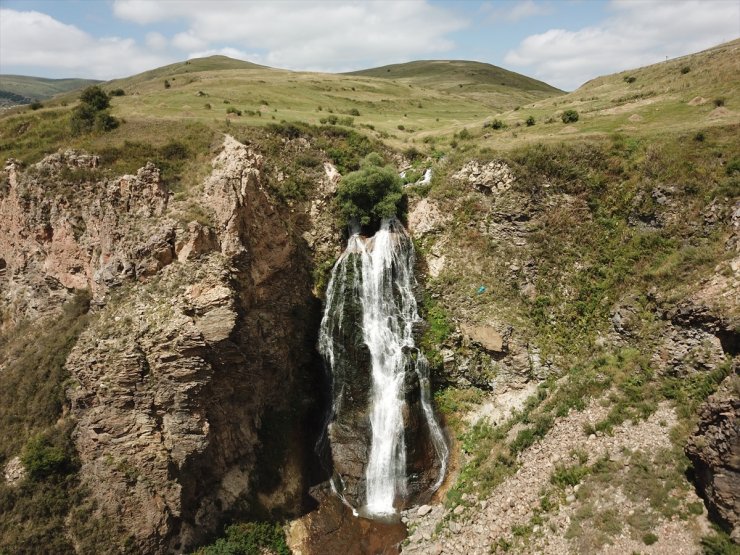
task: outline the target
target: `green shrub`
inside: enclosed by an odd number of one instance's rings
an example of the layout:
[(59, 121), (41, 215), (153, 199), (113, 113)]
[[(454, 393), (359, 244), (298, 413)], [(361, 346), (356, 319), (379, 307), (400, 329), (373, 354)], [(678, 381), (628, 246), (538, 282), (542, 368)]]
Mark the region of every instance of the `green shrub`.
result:
[(226, 111), (227, 114), (234, 114), (238, 116), (240, 116), (242, 115), (242, 111), (232, 106), (229, 106)]
[(339, 120), (338, 116), (334, 115), (330, 115), (329, 117), (323, 118), (320, 119), (320, 123), (323, 124), (335, 125), (337, 124)]
[(562, 488), (569, 486), (574, 486), (581, 482), (584, 477), (588, 475), (590, 471), (588, 467), (583, 464), (579, 464), (572, 466), (563, 466), (557, 465), (551, 476), (551, 483)]
[(84, 89), (80, 96), (80, 101), (89, 106), (96, 111), (107, 109), (110, 105), (110, 101), (108, 95), (98, 86), (92, 86)]
[(169, 89), (171, 86), (170, 82), (166, 79), (164, 81), (164, 87), (165, 89)]
[(114, 89), (108, 94), (112, 97), (118, 97), (123, 96), (125, 95), (125, 91), (121, 88), (116, 88), (118, 89)]
[(579, 121), (579, 113), (575, 110), (570, 109), (565, 111), (564, 111), (561, 117), (563, 123), (571, 123)]
[(721, 107), (725, 105), (725, 99), (723, 98), (718, 98), (713, 101), (713, 102), (716, 107)]
[(231, 525), (226, 530), (226, 537), (218, 540), (210, 546), (203, 547), (196, 551), (194, 555), (262, 555), (267, 552), (276, 555), (290, 555), (290, 551), (287, 545), (284, 533), (281, 526), (277, 523), (259, 522), (257, 523), (246, 523)]
[(73, 135), (78, 135), (90, 132), (93, 128), (95, 122), (96, 112), (94, 108), (87, 104), (82, 104), (73, 110), (70, 120), (70, 128)]
[(526, 121), (526, 125), (529, 126), (534, 126), (535, 124), (535, 120), (534, 116), (529, 116)]
[(73, 110), (70, 120), (70, 128), (73, 135), (77, 135), (88, 133), (93, 130), (104, 132), (114, 129), (119, 126), (119, 121), (107, 112), (110, 105), (109, 97), (99, 86), (92, 86), (85, 89), (80, 96), (80, 105)]
[(359, 116), (361, 115), (358, 109), (354, 108), (353, 108), (347, 112), (349, 115), (354, 116)]
[(740, 549), (737, 545), (733, 543), (729, 536), (724, 532), (718, 528), (715, 528), (714, 533), (703, 537), (700, 541), (703, 555), (736, 555), (740, 554)]
[(690, 72), (691, 68), (688, 66), (683, 66), (681, 69), (681, 74), (686, 74)]
[(410, 160), (414, 161), (423, 157), (423, 153), (416, 148), (414, 145), (404, 150), (404, 156)]
[(35, 480), (39, 480), (53, 474), (63, 474), (73, 468), (71, 459), (65, 451), (63, 447), (53, 444), (48, 435), (38, 434), (30, 439), (24, 448), (21, 457), (21, 461), (30, 478)]
[(43, 108), (43, 104), (39, 101), (35, 101), (30, 104), (31, 111), (32, 110), (37, 110)]
[(356, 220), (362, 225), (377, 225), (381, 219), (396, 216), (403, 196), (401, 180), (392, 166), (381, 167), (377, 164), (379, 155), (370, 154), (363, 161), (359, 170), (348, 174), (340, 181), (336, 198), (336, 205), (339, 215), (346, 221)]
[(108, 112), (105, 111), (96, 113), (94, 127), (96, 131), (100, 131), (104, 132), (113, 130), (119, 126), (119, 120), (112, 116)]
[(740, 157), (734, 158), (727, 164), (725, 170), (726, 175), (731, 176), (735, 173), (740, 173)]
[(633, 76), (626, 76), (623, 78), (625, 82), (630, 83), (630, 84), (635, 82), (637, 78)]
[(502, 120), (496, 119), (492, 120), (494, 121), (484, 123), (484, 128), (491, 128), (495, 130), (504, 129), (505, 125)]

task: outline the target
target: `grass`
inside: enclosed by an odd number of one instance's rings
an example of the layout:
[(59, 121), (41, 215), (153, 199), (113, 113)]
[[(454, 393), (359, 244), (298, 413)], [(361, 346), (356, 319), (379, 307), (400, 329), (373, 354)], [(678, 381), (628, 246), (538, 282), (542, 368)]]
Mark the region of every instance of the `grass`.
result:
[(76, 454), (70, 438), (74, 423), (63, 416), (64, 388), (68, 376), (64, 366), (68, 354), (88, 322), (89, 296), (83, 290), (65, 305), (60, 315), (42, 326), (22, 324), (0, 338), (0, 352), (5, 363), (3, 374), (3, 387), (0, 391), (0, 466), (18, 454), (29, 476), (15, 488), (0, 482), (0, 551), (74, 553), (73, 548), (65, 534), (65, 521), (70, 510), (81, 502), (83, 496), (78, 487)]
[(99, 81), (84, 79), (53, 79), (5, 74), (0, 76), (0, 97), (3, 97), (2, 93), (11, 93), (25, 98), (31, 100), (42, 100), (47, 99), (59, 94), (84, 88), (84, 87), (98, 83)]

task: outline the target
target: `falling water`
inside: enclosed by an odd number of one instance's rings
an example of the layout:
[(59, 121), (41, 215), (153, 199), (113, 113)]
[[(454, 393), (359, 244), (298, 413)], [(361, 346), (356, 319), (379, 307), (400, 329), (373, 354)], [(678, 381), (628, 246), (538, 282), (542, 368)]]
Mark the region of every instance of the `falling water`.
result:
[[(368, 240), (355, 233), (349, 238), (347, 248), (335, 265), (327, 292), (326, 307), (321, 327), (319, 348), (326, 361), (334, 370), (336, 347), (331, 330), (351, 324), (344, 321), (347, 292), (358, 298), (361, 306), (362, 338), (370, 353), (372, 377), (372, 389), (369, 400), (371, 435), (369, 454), (365, 474), (365, 511), (372, 515), (393, 514), (395, 499), (406, 497), (406, 447), (404, 439), (404, 385), (407, 370), (412, 367), (418, 376), (421, 404), (430, 438), (441, 467), (434, 489), (438, 488), (444, 477), (449, 450), (431, 408), (427, 360), (414, 344), (413, 325), (420, 321), (413, 291), (414, 279), (413, 275), (414, 255), (413, 245), (403, 226), (394, 218), (382, 222), (380, 230)], [(343, 397), (335, 393), (335, 413)], [(344, 386), (340, 383), (334, 383), (336, 389)]]

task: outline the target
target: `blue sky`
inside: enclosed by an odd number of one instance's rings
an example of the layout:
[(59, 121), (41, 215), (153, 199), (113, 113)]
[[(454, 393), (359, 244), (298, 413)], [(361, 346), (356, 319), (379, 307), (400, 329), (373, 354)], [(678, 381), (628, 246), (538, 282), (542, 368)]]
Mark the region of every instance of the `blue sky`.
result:
[(249, 1), (224, 0), (198, 1), (150, 0), (0, 0), (0, 72), (53, 77), (87, 77), (105, 79), (121, 77), (184, 59), (218, 53), (281, 68), (317, 71), (344, 71), (418, 59), (468, 59), (487, 62), (541, 79), (569, 91), (594, 77), (694, 52), (740, 36), (740, 0), (521, 0), (465, 1), (406, 0), (387, 1), (297, 0)]

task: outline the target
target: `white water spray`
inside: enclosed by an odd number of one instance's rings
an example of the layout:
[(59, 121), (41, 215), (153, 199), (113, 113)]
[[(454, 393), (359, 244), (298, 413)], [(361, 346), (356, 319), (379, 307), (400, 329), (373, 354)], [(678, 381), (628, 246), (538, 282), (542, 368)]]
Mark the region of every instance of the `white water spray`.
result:
[(371, 444), (366, 469), (366, 512), (373, 515), (394, 514), (394, 500), (406, 496), (406, 452), (403, 413), (405, 402), (403, 389), (407, 368), (413, 367), (418, 377), (421, 405), (433, 445), (441, 466), (434, 490), (442, 483), (446, 469), (448, 450), (441, 430), (435, 419), (431, 405), (427, 361), (416, 347), (413, 338), (413, 326), (420, 320), (413, 291), (414, 252), (412, 242), (401, 224), (394, 218), (382, 222), (381, 229), (370, 239), (364, 239), (357, 232), (350, 237), (347, 248), (335, 266), (327, 292), (326, 310), (322, 321), (319, 344), (320, 351), (330, 365), (334, 368), (335, 350), (330, 330), (332, 325), (344, 326), (344, 299), (349, 286), (359, 299), (362, 309), (362, 335), (371, 355), (372, 389), (370, 401)]

